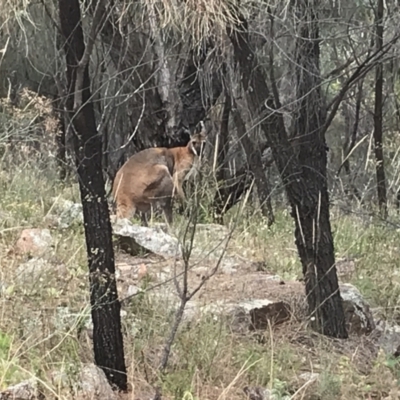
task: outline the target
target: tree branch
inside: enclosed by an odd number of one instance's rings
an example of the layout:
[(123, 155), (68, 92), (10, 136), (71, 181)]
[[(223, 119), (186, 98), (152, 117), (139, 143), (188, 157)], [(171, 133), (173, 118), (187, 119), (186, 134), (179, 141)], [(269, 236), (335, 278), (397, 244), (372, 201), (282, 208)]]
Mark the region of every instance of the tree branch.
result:
[(82, 91), (83, 87), (84, 71), (86, 67), (89, 62), (94, 46), (95, 40), (108, 14), (105, 12), (105, 8), (106, 0), (101, 0), (97, 2), (96, 7), (94, 13), (93, 20), (90, 33), (88, 37), (87, 44), (83, 55), (77, 66), (76, 71), (75, 93), (74, 100), (74, 111), (77, 111), (82, 105)]
[(361, 79), (372, 69), (380, 62), (383, 62), (380, 58), (390, 50), (395, 42), (399, 39), (400, 35), (396, 35), (393, 39), (386, 43), (382, 48), (377, 50), (372, 54), (365, 59), (357, 68), (354, 72), (345, 82), (339, 93), (335, 97), (329, 105), (328, 104), (327, 110), (332, 109), (328, 115), (325, 123), (321, 130), (321, 135), (324, 135), (332, 122), (337, 112), (341, 102), (349, 89), (349, 88)]

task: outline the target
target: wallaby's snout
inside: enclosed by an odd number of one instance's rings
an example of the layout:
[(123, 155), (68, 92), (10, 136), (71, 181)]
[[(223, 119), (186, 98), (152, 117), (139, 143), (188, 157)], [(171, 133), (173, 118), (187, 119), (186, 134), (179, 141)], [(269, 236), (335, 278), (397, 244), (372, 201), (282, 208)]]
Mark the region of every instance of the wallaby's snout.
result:
[(202, 155), (207, 137), (207, 133), (205, 129), (204, 123), (202, 120), (200, 123), (200, 132), (197, 132), (192, 135), (189, 143), (189, 147), (190, 147), (195, 156), (202, 156)]

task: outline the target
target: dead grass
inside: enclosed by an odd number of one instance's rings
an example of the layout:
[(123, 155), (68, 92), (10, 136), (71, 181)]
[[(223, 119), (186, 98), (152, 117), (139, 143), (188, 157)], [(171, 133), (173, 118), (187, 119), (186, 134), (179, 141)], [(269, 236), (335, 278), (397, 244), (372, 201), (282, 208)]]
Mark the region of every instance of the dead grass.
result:
[[(315, 334), (296, 318), (276, 328), (254, 335), (245, 336), (232, 333), (230, 326), (207, 315), (181, 326), (166, 375), (158, 376), (157, 362), (173, 319), (173, 302), (168, 303), (162, 298), (143, 292), (124, 307), (127, 313), (123, 320), (126, 357), (133, 393), (126, 397), (139, 399), (152, 393), (152, 385), (161, 384), (165, 399), (244, 399), (243, 387), (259, 385), (273, 390), (277, 398), (310, 399), (395, 399), (400, 368), (397, 362), (378, 354), (368, 338), (353, 337), (346, 341), (334, 341)], [(0, 388), (33, 376), (39, 377), (46, 393), (61, 399), (72, 399), (81, 364), (92, 360), (91, 342), (84, 331), (89, 320), (87, 267), (82, 226), (64, 230), (51, 229), (55, 242), (53, 252), (44, 257), (56, 268), (42, 279), (23, 282), (15, 274), (16, 268), (27, 259), (9, 252), (23, 227), (46, 227), (45, 218), (52, 209), (56, 196), (78, 201), (77, 188), (58, 185), (51, 164), (27, 162), (21, 167), (10, 168), (10, 159), (2, 159), (8, 163), (0, 175), (0, 233)], [(229, 225), (237, 224), (231, 243), (228, 247), (228, 255), (240, 255), (244, 265), (234, 274), (218, 274), (201, 295), (212, 301), (224, 296), (233, 301), (248, 297), (275, 296), (260, 279), (266, 271), (278, 274), (285, 279), (300, 277), (301, 272), (293, 239), (293, 224), (286, 210), (277, 210), (277, 223), (269, 230), (258, 214), (247, 207), (243, 215), (237, 219), (237, 210), (232, 210)], [(353, 215), (344, 216), (336, 208), (332, 213), (337, 257), (352, 257), (356, 259), (356, 271), (350, 279), (375, 307), (379, 307), (384, 316), (397, 321), (399, 290), (397, 267), (399, 254), (399, 231)], [(206, 250), (219, 240), (205, 231), (196, 237), (196, 248)], [(302, 372), (316, 372), (321, 375), (318, 383), (305, 382), (299, 377)], [(231, 289), (237, 280), (250, 285), (248, 291)], [(193, 272), (191, 282), (202, 279)], [(59, 275), (59, 266), (66, 267), (63, 276)], [(141, 281), (140, 285), (147, 287), (152, 281)], [(261, 262), (257, 265), (247, 263), (246, 259)], [(207, 259), (202, 266), (215, 261)]]

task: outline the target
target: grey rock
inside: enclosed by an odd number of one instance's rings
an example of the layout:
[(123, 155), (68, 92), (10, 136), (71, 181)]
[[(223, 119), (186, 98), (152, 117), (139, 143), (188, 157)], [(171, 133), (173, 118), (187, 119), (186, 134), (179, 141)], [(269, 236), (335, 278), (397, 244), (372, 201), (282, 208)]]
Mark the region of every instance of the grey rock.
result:
[(68, 374), (65, 370), (54, 370), (49, 373), (49, 377), (53, 385), (59, 388), (69, 388), (71, 385), (71, 380)]
[(389, 324), (388, 322), (382, 321), (378, 325), (377, 323), (376, 330), (379, 335), (378, 342), (379, 346), (389, 355), (393, 356), (397, 354), (399, 350), (400, 346), (400, 326), (396, 325)]
[(347, 283), (345, 284), (340, 284), (339, 287), (342, 299), (348, 331), (355, 334), (367, 334), (375, 329), (375, 323), (368, 303), (364, 299), (358, 289), (352, 285)]
[(252, 386), (247, 386), (243, 388), (243, 391), (246, 395), (248, 400), (290, 400), (291, 396), (286, 395), (282, 395), (275, 390), (268, 389), (258, 386), (250, 387)]
[(57, 220), (57, 224), (59, 228), (64, 229), (68, 228), (76, 224), (83, 224), (83, 218), (82, 203), (75, 203), (69, 200), (62, 199), (58, 198), (53, 198), (54, 204), (54, 210), (58, 216)]
[(88, 364), (81, 370), (80, 377), (81, 387), (79, 395), (84, 398), (100, 400), (117, 400), (117, 395), (111, 388), (103, 371), (99, 368), (93, 364)]
[(38, 388), (37, 380), (33, 378), (8, 387), (8, 388), (0, 393), (0, 400), (40, 400), (45, 398), (40, 392)]
[(182, 254), (181, 247), (177, 239), (164, 232), (161, 228), (153, 227), (152, 228), (133, 225), (128, 219), (120, 219), (113, 223), (113, 234), (126, 238), (127, 237), (133, 239), (133, 243), (132, 252), (139, 254), (144, 250), (146, 250), (153, 253), (167, 258), (174, 257), (181, 257)]
[(225, 274), (231, 275), (236, 273), (239, 266), (239, 261), (231, 257), (227, 257), (225, 256), (222, 260), (220, 265), (219, 268), (220, 272), (224, 273)]
[(15, 271), (15, 277), (20, 283), (27, 284), (32, 284), (36, 285), (40, 281), (50, 276), (58, 277), (61, 276), (66, 276), (67, 272), (66, 266), (62, 264), (55, 265), (46, 260), (42, 258), (34, 257), (18, 266)]
[(188, 302), (185, 312), (185, 320), (191, 320), (200, 314), (211, 314), (217, 317), (224, 317), (228, 319), (232, 330), (236, 332), (245, 332), (251, 330), (263, 330), (268, 329), (269, 325), (277, 325), (289, 320), (291, 312), (289, 304), (282, 301), (273, 301), (266, 299), (252, 299), (254, 300), (243, 301), (236, 303), (226, 303), (222, 301), (218, 301), (208, 305), (201, 306), (195, 301)]
[(134, 296), (140, 292), (142, 290), (135, 285), (129, 285), (125, 293), (124, 297), (130, 297)]
[(301, 383), (303, 384), (316, 382), (319, 378), (320, 374), (318, 373), (307, 372), (300, 374), (298, 377)]

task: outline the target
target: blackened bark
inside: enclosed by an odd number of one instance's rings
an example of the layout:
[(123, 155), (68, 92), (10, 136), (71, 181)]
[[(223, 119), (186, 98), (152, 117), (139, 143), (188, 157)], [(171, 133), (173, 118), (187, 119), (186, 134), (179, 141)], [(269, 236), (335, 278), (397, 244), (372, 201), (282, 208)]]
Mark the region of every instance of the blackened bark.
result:
[(319, 36), (318, 23), (314, 8), (319, 1), (299, 0), (297, 6), (299, 34), (296, 43), (296, 73), (298, 108), (296, 119), (296, 129), (299, 139), (299, 153), (298, 157), (302, 170), (302, 176), (308, 187), (308, 195), (304, 200), (303, 209), (298, 216), (302, 230), (298, 233), (296, 238), (300, 256), (303, 261), (303, 272), (306, 284), (306, 293), (314, 293), (309, 300), (315, 319), (314, 326), (323, 326), (327, 319), (337, 319), (339, 323), (337, 327), (342, 337), (346, 334), (343, 309), (338, 287), (338, 283), (335, 265), (334, 247), (329, 214), (329, 199), (326, 176), (327, 158), (327, 147), (322, 129), (326, 121), (325, 106), (322, 101), (321, 88)]
[[(270, 146), (278, 169), (286, 189), (296, 226), (295, 231), (296, 243), (303, 268), (306, 285), (306, 294), (314, 328), (325, 335), (341, 338), (347, 338), (344, 314), (338, 286), (334, 255), (333, 241), (329, 219), (329, 201), (326, 183), (326, 149), (324, 137), (320, 130), (310, 130), (300, 146), (301, 158), (297, 159), (290, 144), (281, 113), (277, 109), (253, 50), (249, 47), (247, 21), (238, 13), (238, 23), (235, 30), (227, 30), (234, 48), (235, 57), (239, 64), (242, 75), (242, 83), (247, 95), (249, 107), (259, 120)], [(307, 61), (307, 54), (314, 63), (318, 60), (319, 44), (308, 38), (306, 23), (301, 33), (304, 37), (299, 38)], [(317, 63), (311, 71), (307, 70), (303, 72), (311, 79), (315, 72), (319, 80), (319, 67)], [(313, 113), (313, 125), (319, 123), (320, 115)], [(312, 18), (314, 36), (318, 33), (315, 19)], [(306, 154), (311, 155), (308, 160)]]
[[(83, 210), (84, 222), (89, 268), (91, 310), (94, 329), (93, 334), (94, 352), (96, 364), (103, 369), (110, 383), (116, 386), (121, 390), (127, 390), (127, 379), (123, 348), (123, 340), (121, 330), (120, 309), (115, 278), (114, 256), (108, 207), (105, 196), (104, 181), (102, 171), (102, 146), (101, 139), (97, 132), (93, 105), (90, 99), (90, 81), (88, 69), (88, 64), (90, 53), (86, 51), (81, 23), (79, 0), (59, 0), (59, 13), (62, 31), (65, 38), (65, 50), (66, 56), (68, 89), (67, 108), (70, 114), (71, 127), (73, 131), (76, 163)], [(78, 82), (82, 82), (81, 88)]]
[[(387, 197), (383, 150), (383, 124), (382, 120), (383, 98), (383, 68), (382, 63), (378, 63), (376, 67), (375, 86), (375, 96), (374, 119), (374, 139), (375, 151), (376, 169), (377, 189), (378, 201), (380, 212), (383, 218), (387, 218)], [(381, 50), (383, 46), (383, 19), (384, 9), (383, 0), (378, 0), (376, 14), (376, 45), (377, 51)]]

